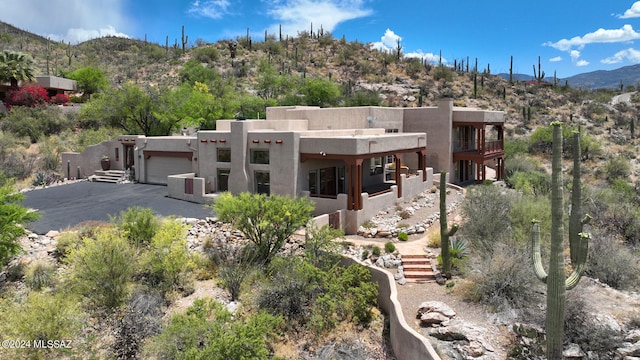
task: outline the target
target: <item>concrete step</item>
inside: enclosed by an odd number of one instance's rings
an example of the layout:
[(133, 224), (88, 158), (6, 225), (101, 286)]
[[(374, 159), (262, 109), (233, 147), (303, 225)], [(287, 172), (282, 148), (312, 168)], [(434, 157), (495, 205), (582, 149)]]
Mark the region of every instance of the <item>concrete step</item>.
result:
[(115, 183), (119, 183), (125, 181), (125, 171), (121, 170), (97, 170), (90, 178), (91, 181), (100, 182)]
[(431, 264), (431, 259), (424, 254), (410, 254), (406, 255), (402, 254), (402, 263), (404, 270), (404, 275), (408, 282), (430, 282), (435, 281), (435, 276)]

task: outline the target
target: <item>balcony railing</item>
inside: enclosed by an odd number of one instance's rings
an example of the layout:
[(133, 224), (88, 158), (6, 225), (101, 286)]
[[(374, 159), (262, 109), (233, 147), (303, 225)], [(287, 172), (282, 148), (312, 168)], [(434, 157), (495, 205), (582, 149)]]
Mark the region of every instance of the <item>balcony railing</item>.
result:
[(476, 141), (458, 141), (454, 143), (453, 152), (467, 152), (483, 154), (490, 154), (503, 151), (503, 140), (496, 140), (494, 141), (486, 141), (484, 144), (484, 152), (480, 147)]

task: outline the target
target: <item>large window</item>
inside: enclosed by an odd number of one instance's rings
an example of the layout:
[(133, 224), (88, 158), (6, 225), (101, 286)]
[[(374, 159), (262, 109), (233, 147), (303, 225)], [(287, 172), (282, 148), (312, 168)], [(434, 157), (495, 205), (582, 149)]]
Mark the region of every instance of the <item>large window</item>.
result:
[(270, 193), (270, 179), (269, 172), (261, 171), (255, 171), (254, 174), (256, 193), (264, 194), (269, 195)]
[(220, 192), (228, 191), (228, 182), (230, 171), (230, 169), (217, 169), (217, 181), (218, 189), (216, 189)]
[(220, 162), (231, 162), (231, 150), (228, 148), (218, 148), (217, 151), (217, 161)]
[(250, 152), (250, 163), (255, 164), (269, 164), (269, 150), (263, 149), (251, 149)]
[(309, 173), (309, 192), (313, 195), (319, 195), (323, 196), (334, 197), (339, 193), (345, 193), (345, 167), (329, 167), (316, 170), (311, 170)]

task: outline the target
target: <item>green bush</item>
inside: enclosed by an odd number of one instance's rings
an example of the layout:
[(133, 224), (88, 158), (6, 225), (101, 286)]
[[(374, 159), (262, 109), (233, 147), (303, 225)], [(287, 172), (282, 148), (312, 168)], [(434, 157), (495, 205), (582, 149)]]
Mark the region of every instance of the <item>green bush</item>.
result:
[(381, 251), (380, 247), (374, 245), (372, 248), (372, 255), (379, 257), (381, 255)]
[(63, 258), (67, 256), (69, 252), (78, 248), (81, 244), (82, 240), (77, 232), (69, 231), (65, 231), (60, 234), (57, 240), (56, 249), (59, 255)]
[(214, 202), (213, 209), (221, 221), (230, 222), (238, 229), (242, 231), (254, 245), (257, 252), (256, 260), (260, 262), (269, 263), (274, 256), (279, 252), (286, 240), (300, 227), (305, 225), (310, 220), (313, 209), (313, 203), (307, 198), (292, 198), (287, 196), (258, 194), (242, 193), (236, 196), (229, 193), (224, 193)]
[[(43, 340), (65, 339), (72, 340), (71, 347), (77, 347), (79, 333), (85, 314), (77, 307), (77, 299), (61, 293), (54, 294), (32, 291), (22, 303), (6, 303), (7, 308), (0, 308), (3, 315), (3, 320), (0, 329), (4, 339)], [(5, 358), (54, 358), (63, 358), (69, 356), (73, 350), (63, 349), (32, 349), (26, 350), (21, 348), (14, 353), (0, 349), (0, 357)]]
[(218, 60), (219, 56), (220, 56), (218, 50), (214, 47), (198, 47), (193, 50), (192, 53), (193, 58), (202, 63), (212, 63)]
[(362, 260), (364, 260), (368, 259), (369, 255), (369, 251), (365, 249), (366, 250), (363, 250), (361, 257)]
[(162, 223), (159, 228), (151, 239), (149, 250), (144, 257), (142, 266), (148, 282), (154, 287), (163, 292), (183, 289), (188, 285), (186, 275), (193, 267), (191, 262), (186, 240), (186, 227), (181, 223), (175, 220), (167, 220)]
[(238, 359), (270, 359), (270, 352), (268, 345), (282, 324), (281, 318), (270, 315), (264, 312), (260, 312), (247, 318), (237, 314), (232, 316), (216, 299), (197, 299), (186, 313), (172, 316), (168, 324), (159, 335), (152, 338), (144, 353), (142, 358), (175, 359), (211, 359), (215, 360)]
[(16, 191), (13, 182), (9, 181), (0, 187), (0, 266), (5, 265), (9, 258), (19, 252), (21, 247), (17, 239), (25, 234), (24, 224), (40, 217), (36, 212), (31, 212), (26, 208), (19, 204), (24, 198), (23, 194)]
[(122, 230), (124, 235), (132, 245), (139, 246), (148, 245), (160, 227), (160, 222), (152, 209), (135, 206), (127, 209), (126, 211), (121, 211), (119, 217), (112, 218), (112, 222), (115, 223), (118, 228)]
[(405, 232), (399, 232), (397, 236), (400, 241), (408, 241), (408, 234)]
[(40, 290), (47, 287), (51, 287), (53, 285), (53, 281), (55, 270), (54, 265), (46, 261), (42, 260), (36, 260), (29, 265), (26, 271), (25, 276), (25, 284), (33, 290)]
[(115, 232), (106, 230), (99, 230), (95, 239), (86, 238), (79, 248), (70, 252), (66, 261), (72, 266), (71, 281), (76, 292), (88, 298), (93, 305), (102, 308), (115, 308), (124, 302), (129, 293), (129, 284), (135, 271), (135, 260), (134, 253), (125, 239)]
[[(394, 252), (396, 249), (395, 245), (391, 242), (386, 242), (384, 246), (385, 250), (385, 252), (390, 254)], [(400, 238), (400, 233), (398, 237)]]
[(616, 180), (623, 179), (627, 179), (631, 172), (631, 165), (628, 159), (618, 156), (609, 159), (606, 163), (605, 168), (605, 172), (607, 180), (613, 183)]
[(334, 240), (340, 238), (344, 238), (343, 230), (335, 229), (328, 225), (325, 225), (319, 228), (314, 223), (309, 226), (307, 226), (305, 234), (305, 243), (304, 250), (306, 258), (317, 267), (324, 268), (330, 267), (339, 261), (338, 251), (341, 245)]
[(255, 260), (252, 258), (255, 253), (245, 246), (240, 246), (236, 244), (222, 243), (211, 246), (210, 254), (210, 258), (213, 264), (217, 269), (218, 273), (218, 277), (221, 281), (221, 285), (230, 293), (232, 301), (237, 300), (240, 294), (241, 288), (245, 280), (252, 272), (255, 267)]

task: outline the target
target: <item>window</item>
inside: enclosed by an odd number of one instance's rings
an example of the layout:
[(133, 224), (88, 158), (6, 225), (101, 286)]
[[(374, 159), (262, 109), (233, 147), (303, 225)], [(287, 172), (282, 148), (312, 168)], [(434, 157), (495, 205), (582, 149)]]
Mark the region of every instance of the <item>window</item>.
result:
[(216, 189), (220, 192), (224, 192), (229, 190), (228, 187), (228, 182), (230, 171), (230, 169), (217, 169), (217, 181), (218, 189)]
[(256, 193), (270, 195), (270, 179), (269, 172), (261, 171), (255, 171), (254, 174)]
[(217, 151), (217, 161), (220, 162), (231, 162), (231, 150), (228, 148), (218, 148)]
[(388, 133), (398, 133), (399, 131), (399, 129), (395, 128), (393, 129), (385, 129), (385, 132)]
[(251, 149), (250, 152), (250, 163), (255, 164), (269, 164), (269, 150), (257, 149)]
[(309, 192), (313, 195), (319, 195), (333, 197), (340, 193), (345, 193), (345, 167), (329, 167), (317, 170), (311, 170), (309, 173)]

